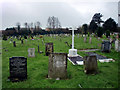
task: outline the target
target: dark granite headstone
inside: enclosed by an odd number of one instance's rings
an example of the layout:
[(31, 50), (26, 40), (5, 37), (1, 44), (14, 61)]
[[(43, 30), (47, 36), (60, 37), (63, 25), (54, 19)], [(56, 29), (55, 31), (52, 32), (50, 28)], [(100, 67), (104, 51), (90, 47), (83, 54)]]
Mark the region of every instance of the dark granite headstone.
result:
[(46, 56), (50, 56), (48, 55), (53, 52), (53, 43), (46, 43), (45, 46), (46, 47), (45, 50)]
[(16, 43), (17, 42), (13, 41), (13, 46), (16, 47)]
[(23, 38), (21, 41), (21, 44), (23, 44)]
[(39, 48), (39, 44), (38, 47), (38, 54), (40, 52)]
[(9, 58), (9, 63), (10, 75), (10, 79), (12, 82), (21, 81), (27, 79), (27, 58), (23, 57), (11, 57), (13, 58)]
[(110, 52), (111, 48), (111, 44), (109, 40), (104, 40), (102, 43), (101, 47), (101, 51), (104, 52)]

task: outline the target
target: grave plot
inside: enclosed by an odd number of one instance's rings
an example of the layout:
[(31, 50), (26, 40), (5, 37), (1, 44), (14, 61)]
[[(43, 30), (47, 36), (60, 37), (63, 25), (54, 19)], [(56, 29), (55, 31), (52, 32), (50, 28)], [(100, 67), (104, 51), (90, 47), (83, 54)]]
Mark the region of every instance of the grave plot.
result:
[(79, 56), (75, 56), (77, 57), (68, 57), (68, 59), (71, 63), (72, 62), (73, 65), (83, 65), (83, 57)]
[(94, 55), (98, 58), (96, 59), (99, 60), (101, 62), (106, 62), (115, 61), (113, 59), (105, 57), (105, 56), (100, 55), (93, 52), (86, 52), (86, 54), (90, 55), (88, 56)]

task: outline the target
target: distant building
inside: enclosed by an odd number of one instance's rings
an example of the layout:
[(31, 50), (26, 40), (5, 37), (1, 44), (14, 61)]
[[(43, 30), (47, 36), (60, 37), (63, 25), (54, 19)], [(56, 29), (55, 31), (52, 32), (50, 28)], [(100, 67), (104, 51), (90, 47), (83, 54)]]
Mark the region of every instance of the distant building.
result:
[(118, 27), (120, 27), (120, 0), (118, 3)]

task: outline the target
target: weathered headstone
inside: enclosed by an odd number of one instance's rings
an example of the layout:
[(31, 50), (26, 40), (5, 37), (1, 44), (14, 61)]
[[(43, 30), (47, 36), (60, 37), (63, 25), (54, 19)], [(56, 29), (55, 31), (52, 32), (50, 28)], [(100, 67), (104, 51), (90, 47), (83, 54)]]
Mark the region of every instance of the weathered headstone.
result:
[(57, 79), (55, 78), (63, 79), (67, 78), (67, 53), (51, 53), (49, 56), (49, 60), (48, 73), (48, 78), (52, 78)]
[(39, 44), (38, 47), (38, 54), (40, 52), (39, 48)]
[(92, 41), (92, 37), (89, 38), (89, 42), (91, 45)]
[(46, 43), (45, 46), (45, 52), (46, 56), (50, 56), (48, 55), (53, 52), (53, 43)]
[(87, 39), (86, 35), (84, 38), (84, 43), (86, 43)]
[(17, 42), (13, 41), (13, 46), (16, 47), (16, 43)]
[(35, 48), (29, 48), (28, 51), (28, 57), (35, 57)]
[(21, 41), (21, 44), (23, 44), (23, 38)]
[(115, 51), (120, 52), (120, 43), (118, 39), (115, 41)]
[(23, 57), (13, 57), (8, 59), (11, 61), (9, 61), (10, 75), (9, 79), (10, 77), (10, 81), (14, 81), (13, 82), (17, 81), (21, 81), (27, 79), (27, 58)]
[(103, 40), (101, 47), (101, 51), (104, 52), (110, 52), (111, 48), (111, 44), (109, 40)]
[(84, 62), (84, 72), (87, 74), (96, 74), (97, 72), (97, 67), (98, 69), (97, 64), (97, 57), (94, 55), (90, 55), (92, 56), (87, 56), (83, 58)]

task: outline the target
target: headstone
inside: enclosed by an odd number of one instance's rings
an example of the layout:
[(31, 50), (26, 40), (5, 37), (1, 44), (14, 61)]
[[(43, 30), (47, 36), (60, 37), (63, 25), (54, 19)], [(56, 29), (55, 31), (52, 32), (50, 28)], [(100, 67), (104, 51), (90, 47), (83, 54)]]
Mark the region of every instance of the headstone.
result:
[(39, 44), (38, 47), (38, 54), (40, 52), (39, 48)]
[(92, 37), (89, 38), (89, 42), (91, 45), (92, 41)]
[(110, 40), (110, 43), (114, 42), (113, 41), (111, 37), (109, 40)]
[(42, 40), (42, 44), (44, 45), (44, 40)]
[(23, 38), (21, 41), (21, 44), (23, 44)]
[(9, 61), (10, 75), (9, 79), (10, 77), (10, 81), (14, 81), (12, 82), (17, 81), (21, 81), (27, 79), (27, 58), (23, 57), (13, 57), (8, 59), (11, 61)]
[(84, 62), (83, 60), (84, 64), (84, 72), (87, 74), (96, 74), (97, 72), (97, 57), (94, 55), (90, 55), (92, 56), (87, 56), (83, 58)]
[(28, 51), (28, 57), (35, 57), (35, 48), (29, 48)]
[(45, 50), (46, 56), (50, 56), (48, 55), (53, 52), (53, 43), (46, 43), (45, 46)]
[(48, 73), (48, 78), (50, 78), (57, 79), (55, 78), (59, 79), (57, 78), (62, 79), (68, 78), (67, 77), (67, 53), (51, 53), (49, 56), (49, 60)]
[(115, 51), (120, 52), (120, 43), (118, 39), (115, 41)]
[(109, 40), (103, 40), (101, 47), (101, 51), (104, 52), (110, 52), (111, 48), (111, 44)]
[(84, 39), (84, 43), (86, 43), (87, 37), (85, 35)]
[(16, 43), (17, 42), (13, 41), (13, 46), (16, 47)]

